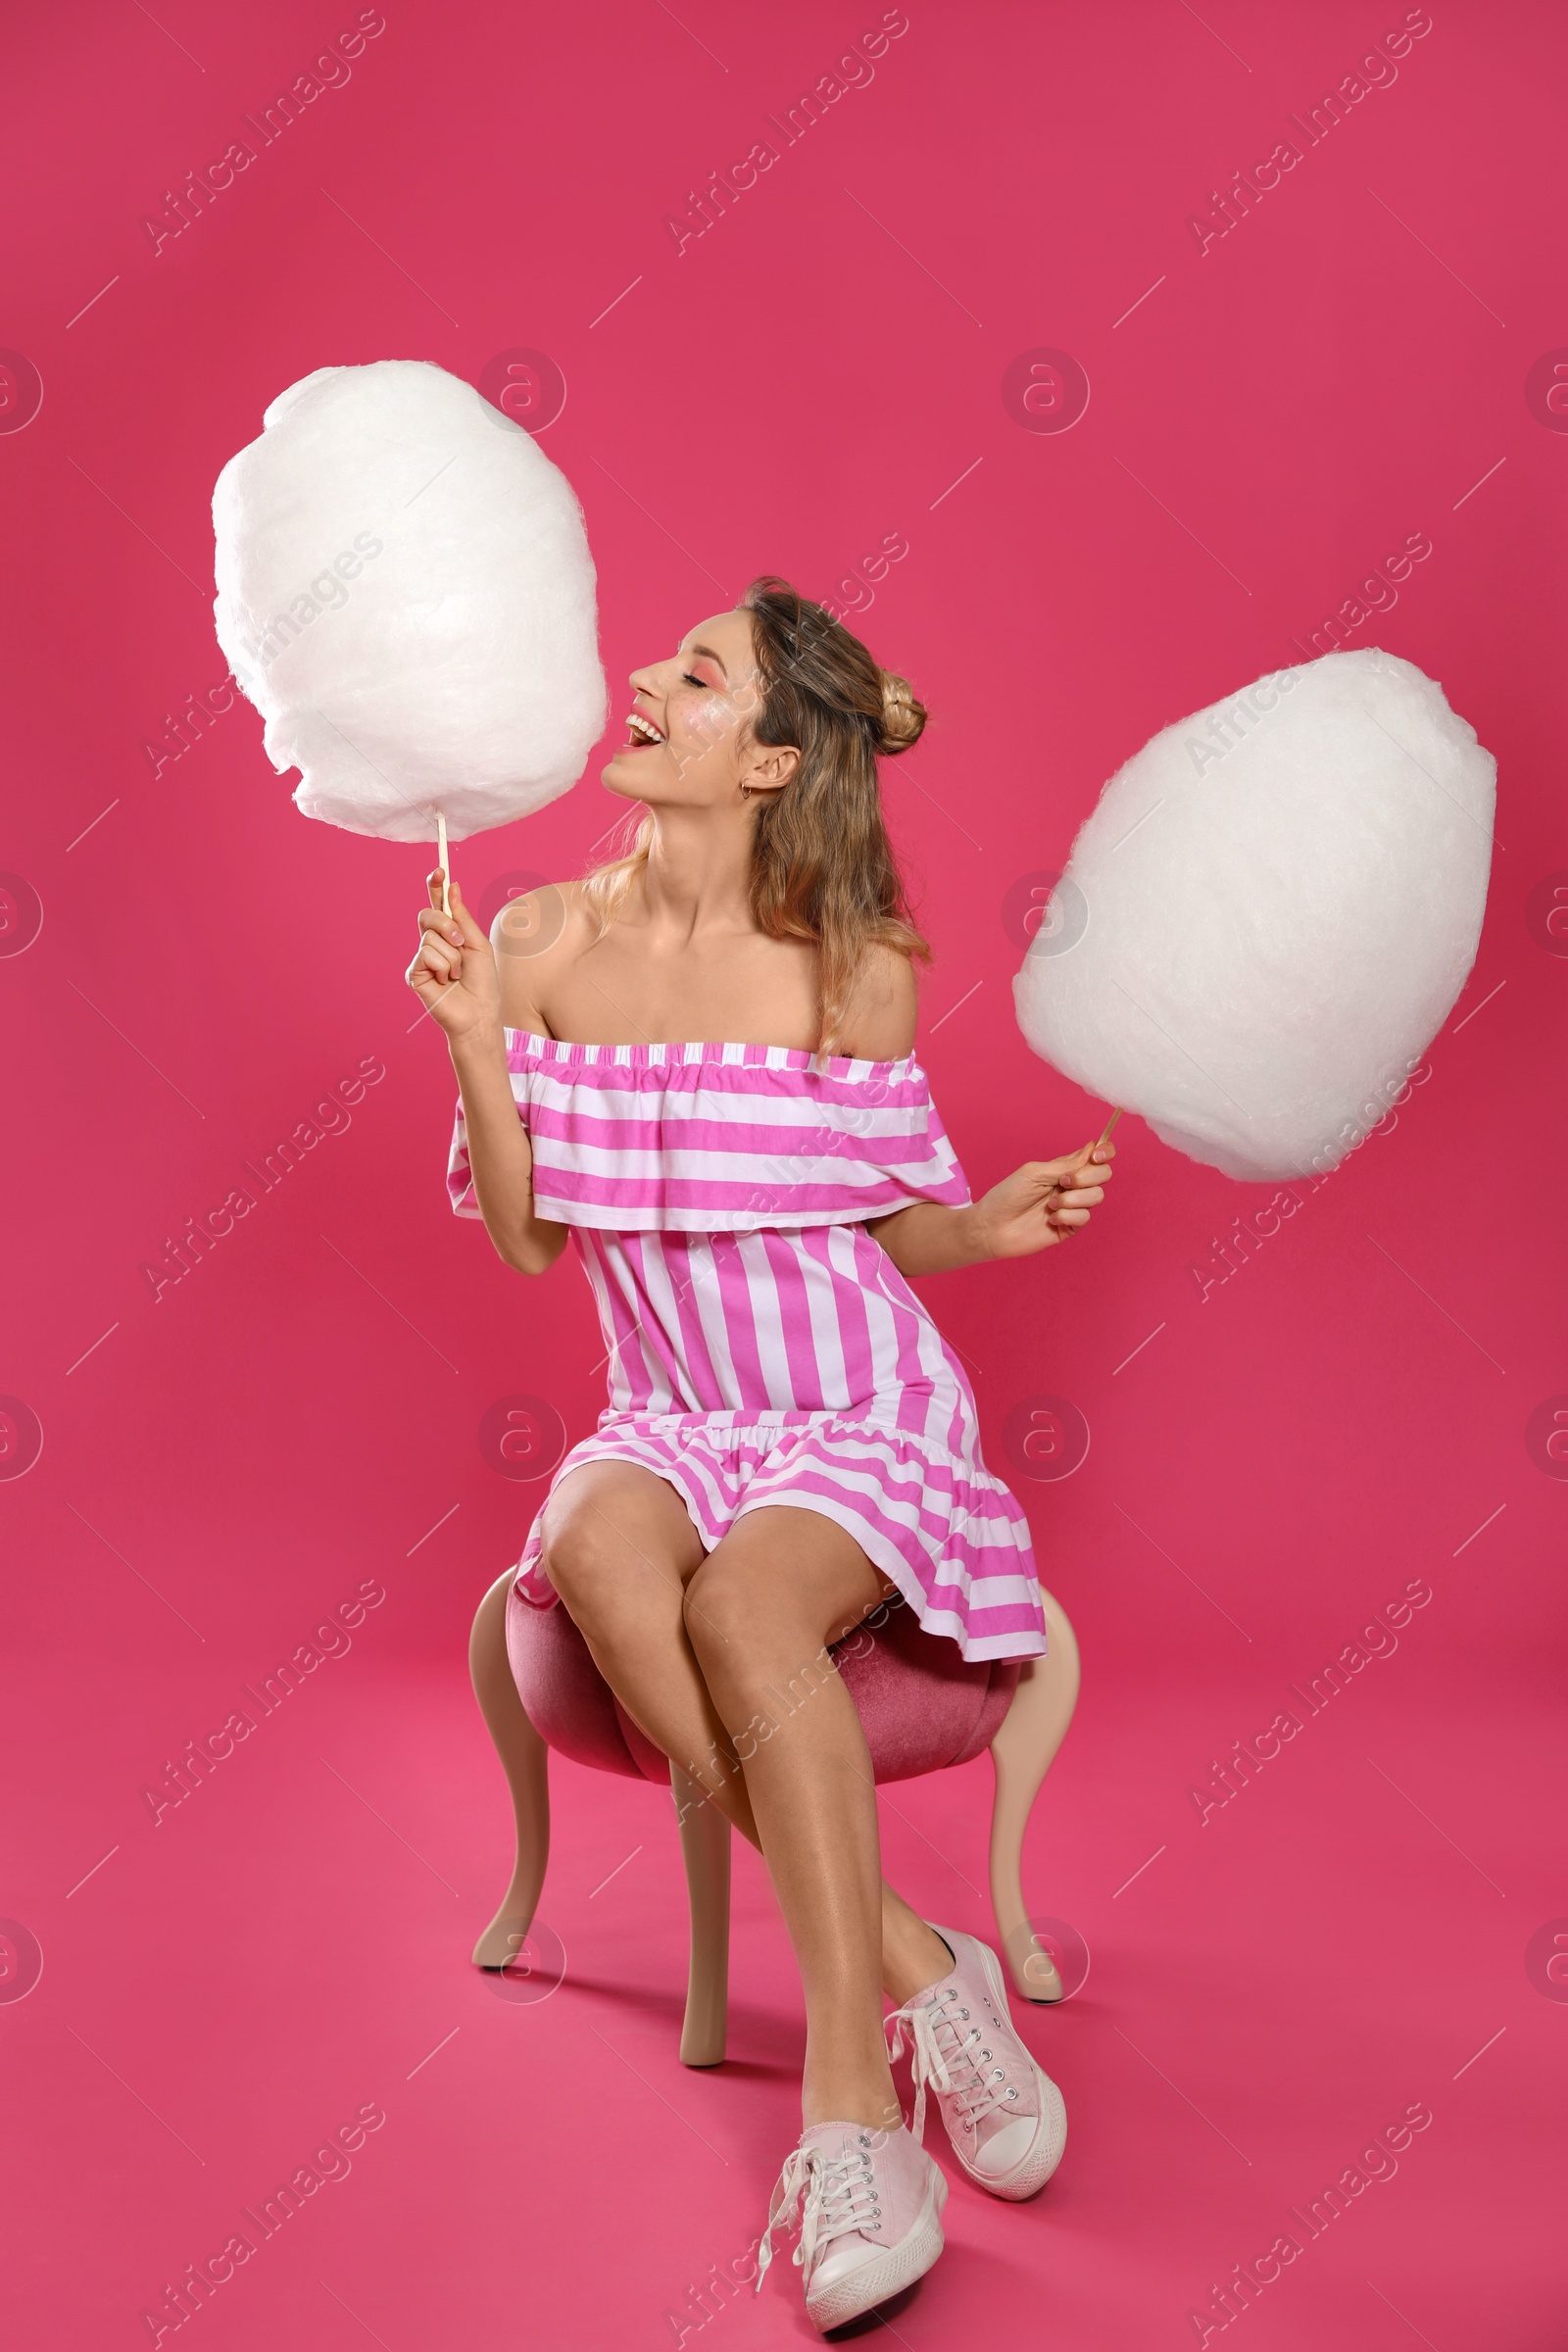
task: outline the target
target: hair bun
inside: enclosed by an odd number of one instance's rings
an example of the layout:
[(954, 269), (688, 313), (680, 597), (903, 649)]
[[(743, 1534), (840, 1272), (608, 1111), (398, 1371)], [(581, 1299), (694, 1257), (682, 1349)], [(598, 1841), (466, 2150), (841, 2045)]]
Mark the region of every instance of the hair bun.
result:
[(906, 680), (898, 674), (884, 671), (881, 677), (883, 707), (881, 732), (877, 747), (878, 753), (884, 756), (895, 755), (912, 746), (918, 739), (926, 722), (926, 710), (915, 698)]

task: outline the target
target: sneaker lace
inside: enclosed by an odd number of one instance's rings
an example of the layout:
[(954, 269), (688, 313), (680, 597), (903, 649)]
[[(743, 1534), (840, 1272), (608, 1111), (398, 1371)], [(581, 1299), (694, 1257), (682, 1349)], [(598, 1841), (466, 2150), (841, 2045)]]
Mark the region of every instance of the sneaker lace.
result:
[(907, 2033), (915, 2099), (910, 2129), (917, 2143), (923, 2140), (927, 2084), (955, 2099), (960, 2122), (977, 2125), (985, 2116), (1007, 2103), (1010, 2095), (1004, 2064), (992, 2064), (988, 2073), (981, 2073), (981, 2063), (992, 2055), (980, 2048), (984, 2027), (979, 2023), (968, 2024), (969, 2012), (957, 2004), (956, 1994), (948, 1999), (922, 1997), (892, 2013), (886, 2021), (890, 2061), (904, 2052)]
[(759, 2248), (758, 2291), (773, 2255), (773, 2233), (800, 2225), (800, 2237), (792, 2259), (808, 2277), (820, 2251), (835, 2238), (870, 2227), (879, 2217), (879, 2200), (869, 2152), (831, 2158), (819, 2147), (796, 2148), (787, 2159), (770, 2203), (769, 2224)]

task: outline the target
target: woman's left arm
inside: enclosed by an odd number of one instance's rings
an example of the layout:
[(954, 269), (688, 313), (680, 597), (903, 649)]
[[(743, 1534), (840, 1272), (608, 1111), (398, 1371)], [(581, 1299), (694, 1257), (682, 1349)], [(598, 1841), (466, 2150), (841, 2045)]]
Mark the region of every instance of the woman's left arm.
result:
[(867, 1223), (867, 1230), (905, 1276), (924, 1275), (994, 1259), (1027, 1256), (1054, 1245), (1087, 1224), (1092, 1210), (1102, 1201), (1115, 1147), (1105, 1142), (1085, 1145), (1075, 1153), (1052, 1161), (1026, 1163), (975, 1202), (957, 1209), (923, 1201)]

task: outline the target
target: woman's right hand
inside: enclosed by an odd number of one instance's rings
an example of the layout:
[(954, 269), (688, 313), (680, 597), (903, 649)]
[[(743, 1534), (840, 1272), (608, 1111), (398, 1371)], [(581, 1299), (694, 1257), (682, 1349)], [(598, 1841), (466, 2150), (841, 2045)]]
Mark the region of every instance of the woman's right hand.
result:
[(405, 976), (434, 1019), (451, 1040), (468, 1040), (492, 1029), (499, 1039), (502, 1027), (500, 979), (491, 944), (465, 905), (456, 881), (449, 884), (450, 915), (441, 909), (441, 868), (428, 876), (429, 906), (418, 910), (419, 948)]

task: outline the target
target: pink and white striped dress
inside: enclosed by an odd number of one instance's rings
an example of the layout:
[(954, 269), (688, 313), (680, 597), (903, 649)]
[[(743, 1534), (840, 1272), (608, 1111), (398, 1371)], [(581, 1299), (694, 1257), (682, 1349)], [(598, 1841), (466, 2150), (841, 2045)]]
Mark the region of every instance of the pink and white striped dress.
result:
[[(1043, 1655), (1045, 1626), (1027, 1519), (1013, 1494), (983, 1465), (975, 1400), (958, 1360), (864, 1222), (920, 1200), (966, 1205), (970, 1192), (913, 1054), (884, 1063), (837, 1056), (819, 1070), (806, 1050), (747, 1044), (575, 1045), (508, 1029), (507, 1055), (514, 1096), (531, 1142), (535, 1213), (567, 1224), (596, 1297), (611, 1367), (610, 1401), (595, 1433), (565, 1452), (550, 1487), (586, 1462), (613, 1458), (643, 1465), (675, 1487), (710, 1550), (744, 1512), (773, 1503), (808, 1508), (845, 1528), (911, 1604), (925, 1629), (956, 1640), (966, 1660)], [(449, 1159), (448, 1192), (457, 1214), (478, 1217), (460, 1104)], [(536, 1518), (516, 1570), (522, 1596), (544, 1607), (556, 1597), (540, 1567), (541, 1526)]]

